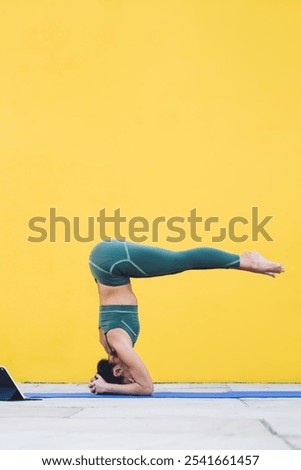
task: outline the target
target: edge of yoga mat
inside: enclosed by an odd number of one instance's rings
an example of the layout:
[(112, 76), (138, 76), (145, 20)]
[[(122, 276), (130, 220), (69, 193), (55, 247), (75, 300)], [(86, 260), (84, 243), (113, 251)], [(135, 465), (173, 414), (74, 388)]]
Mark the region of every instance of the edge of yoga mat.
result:
[(194, 399), (196, 398), (200, 399), (204, 398), (209, 399), (222, 399), (255, 398), (301, 398), (301, 391), (228, 391), (224, 392), (156, 392), (149, 396), (125, 395), (114, 395), (108, 394), (98, 395), (90, 393), (80, 393), (76, 392), (64, 393), (27, 393), (24, 395), (28, 398), (38, 398), (42, 399), (55, 398), (73, 398), (77, 399), (82, 398), (90, 398), (94, 399), (109, 398), (117, 398), (121, 399), (126, 398), (133, 398), (140, 399), (144, 398), (153, 399), (158, 398), (162, 399), (175, 398), (179, 399), (184, 398)]

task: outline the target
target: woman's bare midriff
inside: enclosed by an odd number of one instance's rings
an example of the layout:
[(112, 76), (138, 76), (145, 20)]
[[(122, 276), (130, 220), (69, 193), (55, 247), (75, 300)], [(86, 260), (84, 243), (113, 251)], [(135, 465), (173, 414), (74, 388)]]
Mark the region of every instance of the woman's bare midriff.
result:
[(137, 305), (138, 303), (137, 299), (135, 295), (132, 290), (131, 283), (125, 285), (119, 286), (109, 286), (102, 284), (98, 282), (97, 285), (98, 285), (99, 299), (100, 305)]

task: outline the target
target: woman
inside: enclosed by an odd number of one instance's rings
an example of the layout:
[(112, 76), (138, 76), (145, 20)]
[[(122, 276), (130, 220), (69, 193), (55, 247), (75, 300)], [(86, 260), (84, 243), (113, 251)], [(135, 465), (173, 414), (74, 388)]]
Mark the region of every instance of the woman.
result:
[(151, 395), (153, 391), (153, 385), (149, 372), (141, 359), (133, 348), (139, 333), (139, 327), (137, 299), (131, 287), (130, 277), (136, 278), (160, 276), (179, 273), (188, 270), (213, 269), (237, 269), (273, 276), (284, 271), (281, 264), (268, 261), (256, 252), (245, 252), (240, 255), (234, 254), (217, 249), (205, 247), (195, 248), (178, 252), (151, 246), (143, 245), (126, 241), (112, 240), (99, 242), (92, 250), (89, 260), (90, 269), (97, 284), (100, 300), (99, 339), (108, 355), (108, 360), (101, 360), (98, 364), (98, 373), (90, 382), (89, 387), (92, 393), (105, 394)]

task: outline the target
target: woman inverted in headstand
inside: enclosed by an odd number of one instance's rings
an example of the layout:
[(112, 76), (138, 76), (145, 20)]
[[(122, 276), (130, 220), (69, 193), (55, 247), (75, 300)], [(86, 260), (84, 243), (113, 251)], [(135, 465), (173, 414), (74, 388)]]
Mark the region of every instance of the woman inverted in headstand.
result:
[(99, 338), (101, 343), (108, 355), (108, 359), (102, 359), (97, 366), (97, 374), (91, 380), (89, 384), (90, 392), (98, 394), (152, 395), (153, 391), (153, 383), (146, 366), (133, 348), (139, 333), (138, 305), (137, 300), (131, 286), (130, 278), (153, 277), (174, 274), (189, 270), (220, 269), (236, 269), (268, 275), (272, 277), (284, 271), (281, 264), (269, 261), (258, 253), (246, 251), (240, 255), (208, 247), (201, 247), (180, 251), (175, 251), (126, 241), (113, 240), (99, 242), (92, 250), (89, 260), (90, 269), (98, 287), (100, 301), (99, 318)]

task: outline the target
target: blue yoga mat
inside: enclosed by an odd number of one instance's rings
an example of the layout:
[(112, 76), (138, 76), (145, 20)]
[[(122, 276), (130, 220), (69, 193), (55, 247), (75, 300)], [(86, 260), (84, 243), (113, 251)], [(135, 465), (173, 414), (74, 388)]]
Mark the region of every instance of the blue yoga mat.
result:
[(180, 398), (199, 399), (228, 399), (251, 398), (301, 398), (301, 391), (237, 391), (215, 392), (182, 392), (156, 392), (151, 396), (121, 395), (110, 395), (112, 394), (97, 395), (90, 393), (80, 393), (76, 392), (66, 393), (26, 393), (25, 395), (29, 398), (38, 398), (42, 399), (53, 398), (90, 398), (94, 399), (111, 398), (116, 398), (120, 399), (127, 398), (146, 399), (144, 398), (153, 399), (158, 398), (162, 399), (175, 398), (182, 399)]

